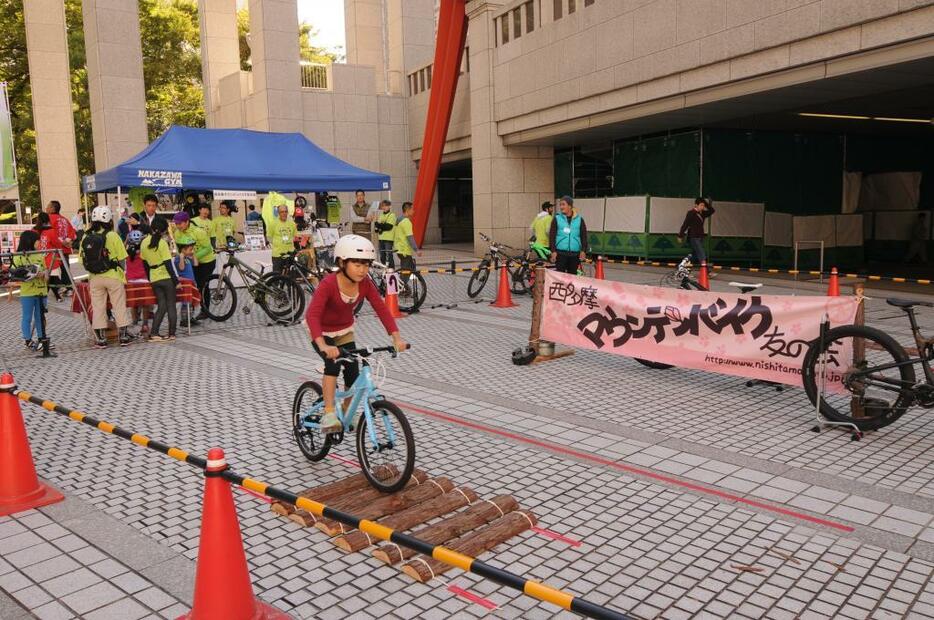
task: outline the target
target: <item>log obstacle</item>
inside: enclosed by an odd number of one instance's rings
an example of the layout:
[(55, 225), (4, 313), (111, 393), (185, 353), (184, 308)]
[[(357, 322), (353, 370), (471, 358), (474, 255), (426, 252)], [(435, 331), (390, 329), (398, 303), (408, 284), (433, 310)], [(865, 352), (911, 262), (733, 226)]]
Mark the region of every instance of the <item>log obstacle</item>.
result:
[[(466, 487), (458, 487), (425, 503), (418, 504), (400, 512), (379, 519), (378, 523), (395, 530), (404, 531), (433, 519), (471, 504), (479, 498), (473, 490)], [(350, 552), (359, 551), (374, 543), (370, 535), (358, 530), (348, 533), (333, 540), (334, 544), (345, 551)]]
[[(362, 519), (376, 519), (416, 505), (439, 496), (452, 490), (455, 486), (449, 479), (448, 478), (427, 479), (424, 483), (415, 485), (411, 488), (404, 489), (400, 492), (381, 496), (367, 504), (351, 510)], [(329, 536), (334, 536), (348, 532), (344, 525), (332, 519), (320, 519), (314, 526)]]
[[(532, 513), (528, 511), (519, 510), (508, 513), (485, 526), (475, 531), (460, 537), (445, 546), (456, 551), (474, 556), (489, 550), (524, 531), (535, 527), (537, 520)], [(433, 558), (422, 555), (417, 555), (402, 567), (403, 572), (418, 581), (423, 583), (453, 568)]]
[[(312, 500), (324, 502), (348, 493), (368, 488), (370, 484), (364, 475), (360, 473), (334, 482), (304, 490), (297, 495), (301, 497)], [(278, 515), (287, 517), (297, 511), (296, 506), (280, 501), (274, 501), (271, 505), (271, 510)], [(398, 469), (393, 465), (380, 465), (373, 473), (381, 479), (393, 478), (398, 475)]]
[[(338, 509), (349, 512), (366, 505), (386, 495), (368, 484), (364, 487), (347, 491), (331, 498), (330, 504)], [(310, 527), (316, 524), (320, 519), (306, 511), (296, 510), (293, 514), (289, 515), (289, 519), (305, 527)], [(427, 475), (423, 470), (415, 469), (405, 488), (419, 485), (427, 479)]]

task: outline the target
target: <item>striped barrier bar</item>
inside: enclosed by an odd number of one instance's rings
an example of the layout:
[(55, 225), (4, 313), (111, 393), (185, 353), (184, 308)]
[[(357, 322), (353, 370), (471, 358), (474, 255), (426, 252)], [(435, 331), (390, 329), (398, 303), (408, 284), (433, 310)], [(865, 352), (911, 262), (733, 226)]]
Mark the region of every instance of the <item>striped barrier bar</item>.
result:
[[(264, 482), (225, 469), (219, 473), (220, 477), (248, 491), (295, 506), (319, 517), (328, 518), (357, 529), (373, 537), (403, 546), (457, 568), (480, 576), (499, 584), (519, 591), (531, 597), (597, 620), (631, 620), (630, 616), (593, 603), (538, 581), (525, 578), (440, 545), (435, 545), (394, 530), (374, 521), (359, 518), (298, 495), (292, 492), (274, 487)], [(188, 452), (83, 413), (37, 397), (26, 391), (11, 387), (6, 390), (13, 392), (18, 399), (38, 406), (72, 420), (127, 440), (206, 471), (209, 463), (206, 459), (194, 456)]]

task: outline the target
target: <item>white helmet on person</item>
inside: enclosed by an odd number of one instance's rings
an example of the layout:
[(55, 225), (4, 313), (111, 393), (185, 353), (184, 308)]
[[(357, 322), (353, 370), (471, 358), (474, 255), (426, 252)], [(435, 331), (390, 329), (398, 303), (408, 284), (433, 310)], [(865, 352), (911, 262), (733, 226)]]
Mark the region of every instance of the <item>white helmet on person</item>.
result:
[(373, 261), (377, 259), (376, 251), (371, 241), (363, 236), (354, 234), (341, 236), (334, 248), (334, 256), (338, 259), (349, 259), (368, 260)]
[(113, 216), (110, 207), (106, 206), (98, 206), (93, 209), (91, 216), (91, 222), (99, 222), (107, 224), (111, 223)]

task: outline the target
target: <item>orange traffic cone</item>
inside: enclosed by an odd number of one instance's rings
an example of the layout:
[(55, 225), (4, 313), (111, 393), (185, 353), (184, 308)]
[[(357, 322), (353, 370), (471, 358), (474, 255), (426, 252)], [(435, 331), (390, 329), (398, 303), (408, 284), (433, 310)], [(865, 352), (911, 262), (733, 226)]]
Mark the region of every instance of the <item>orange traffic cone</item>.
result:
[(497, 298), (491, 305), (492, 307), (503, 308), (509, 308), (518, 306), (513, 301), (511, 297), (511, 292), (509, 279), (510, 279), (506, 263), (500, 264), (500, 271)]
[(18, 399), (13, 393), (15, 382), (12, 374), (4, 373), (0, 376), (0, 517), (18, 512), (51, 504), (63, 500), (63, 495), (50, 486), (39, 482), (36, 473)]
[(266, 620), (290, 618), (286, 614), (260, 601), (254, 597), (235, 508), (229, 482), (220, 477), (220, 472), (227, 468), (223, 450), (218, 447), (208, 451), (205, 473), (205, 486), (193, 609), (177, 620)]
[[(408, 315), (402, 314), (399, 308), (397, 291), (399, 282), (401, 278), (392, 270), (387, 270), (387, 293), (384, 300), (391, 315), (394, 319), (401, 319)], [(394, 278), (396, 283), (395, 287), (389, 285), (388, 282)]]
[(595, 273), (595, 279), (601, 280), (605, 280), (604, 269), (604, 260), (602, 256), (597, 256), (596, 260)]
[(839, 279), (837, 267), (833, 267), (830, 275), (827, 296), (831, 296), (835, 297), (840, 296)]
[(709, 290), (710, 287), (708, 273), (708, 269), (706, 261), (702, 261), (699, 273), (698, 282), (705, 290)]

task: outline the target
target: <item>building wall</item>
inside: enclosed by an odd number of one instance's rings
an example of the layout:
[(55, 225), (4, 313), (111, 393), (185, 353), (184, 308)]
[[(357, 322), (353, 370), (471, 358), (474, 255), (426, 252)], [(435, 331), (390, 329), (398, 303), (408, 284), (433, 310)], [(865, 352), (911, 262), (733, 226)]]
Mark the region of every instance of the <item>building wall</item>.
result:
[[(508, 136), (517, 132), (590, 117), (589, 127), (600, 122), (596, 115), (718, 85), (732, 83), (794, 67), (904, 41), (934, 32), (934, 0), (800, 0), (793, 2), (768, 2), (761, 0), (667, 0), (633, 1), (595, 0), (589, 7), (579, 0), (574, 14), (565, 14), (559, 19), (553, 19), (553, 0), (541, 0), (538, 28), (504, 44), (498, 35), (493, 59), (494, 103), (499, 135)], [(492, 16), (497, 21), (524, 3), (515, 0)], [(736, 93), (724, 92), (710, 100), (730, 98)], [(606, 122), (619, 122), (623, 119), (607, 116)], [(661, 111), (645, 107), (645, 114)]]

